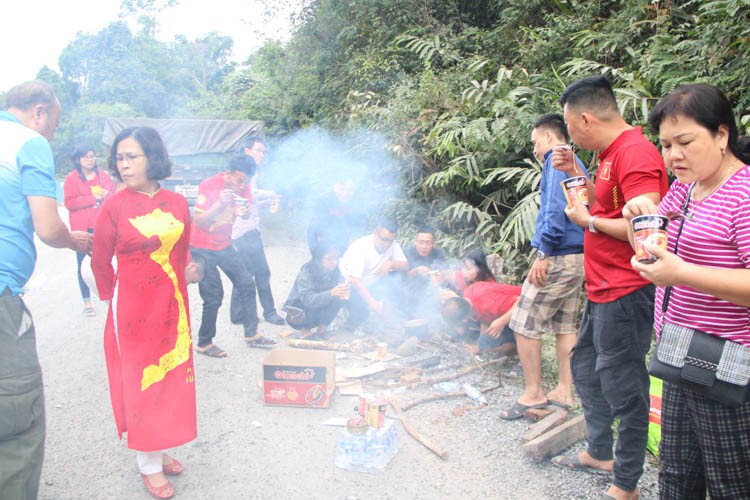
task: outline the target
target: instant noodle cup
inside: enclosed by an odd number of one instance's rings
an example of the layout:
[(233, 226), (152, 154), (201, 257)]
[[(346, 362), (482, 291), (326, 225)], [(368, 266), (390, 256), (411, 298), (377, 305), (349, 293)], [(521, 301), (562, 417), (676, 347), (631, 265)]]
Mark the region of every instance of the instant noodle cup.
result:
[(631, 222), (633, 230), (634, 245), (637, 261), (649, 263), (654, 262), (656, 258), (646, 250), (645, 245), (667, 249), (668, 239), (667, 227), (669, 222), (668, 218), (664, 216), (653, 214), (634, 217)]
[(571, 177), (561, 182), (562, 187), (569, 207), (572, 206), (572, 200), (577, 197), (581, 203), (587, 206), (589, 205), (588, 198), (588, 191), (586, 185), (587, 178), (584, 176), (574, 176), (576, 177)]

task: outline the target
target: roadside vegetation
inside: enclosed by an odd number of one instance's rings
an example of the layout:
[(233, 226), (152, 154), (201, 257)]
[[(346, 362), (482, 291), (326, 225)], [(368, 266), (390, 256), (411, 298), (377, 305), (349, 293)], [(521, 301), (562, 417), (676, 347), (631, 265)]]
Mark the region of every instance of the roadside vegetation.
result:
[[(68, 154), (81, 139), (100, 145), (102, 123), (106, 117), (207, 118), (264, 120), (272, 142), (314, 125), (343, 136), (368, 130), (386, 139), (351, 148), (364, 156), (373, 145), (387, 148), (398, 161), (383, 165), (401, 180), (400, 196), (384, 206), (404, 220), (407, 235), (418, 222), (429, 221), (441, 229), (439, 243), (455, 256), (472, 244), (503, 255), (510, 280), (520, 281), (528, 266), (529, 245), (537, 212), (540, 165), (533, 158), (528, 138), (531, 124), (540, 114), (560, 110), (557, 100), (564, 87), (579, 77), (600, 73), (612, 78), (623, 113), (631, 123), (642, 124), (654, 101), (679, 84), (698, 81), (719, 85), (731, 98), (743, 128), (750, 128), (750, 3), (746, 0), (462, 0), (301, 0), (292, 38), (285, 44), (270, 40), (241, 65), (230, 62), (233, 39), (214, 33), (197, 40), (178, 38), (166, 44), (155, 39), (159, 13), (175, 1), (125, 0), (124, 15), (138, 20), (139, 32), (118, 19), (97, 34), (80, 34), (60, 55), (60, 74), (43, 67), (38, 76), (57, 86), (66, 112), (54, 146), (62, 173), (69, 170)], [(592, 171), (596, 167), (593, 156), (581, 153)]]

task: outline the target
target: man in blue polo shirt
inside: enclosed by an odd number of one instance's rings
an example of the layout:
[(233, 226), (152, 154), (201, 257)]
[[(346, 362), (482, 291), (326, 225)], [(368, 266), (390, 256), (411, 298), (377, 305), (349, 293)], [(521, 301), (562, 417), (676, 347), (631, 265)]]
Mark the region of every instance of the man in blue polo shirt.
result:
[(30, 81), (14, 87), (7, 93), (5, 110), (0, 113), (0, 497), (17, 499), (36, 499), (43, 461), (45, 421), (42, 376), (36, 352), (35, 330), (31, 316), (21, 299), (22, 289), (32, 274), (36, 260), (33, 232), (47, 245), (58, 248), (67, 248), (84, 253), (91, 253), (91, 235), (83, 231), (70, 232), (61, 219), (57, 209), (53, 154), (49, 145), (60, 119), (61, 108), (52, 88), (42, 81)]

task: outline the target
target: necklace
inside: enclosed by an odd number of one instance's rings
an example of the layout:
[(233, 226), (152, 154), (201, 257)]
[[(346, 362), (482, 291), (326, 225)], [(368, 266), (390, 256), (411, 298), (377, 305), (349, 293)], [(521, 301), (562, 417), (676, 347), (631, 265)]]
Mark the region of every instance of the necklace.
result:
[(689, 189), (687, 200), (689, 204), (689, 210), (686, 217), (692, 219), (696, 210), (700, 207), (703, 202), (710, 197), (724, 185), (727, 180), (731, 177), (736, 170), (735, 167), (742, 167), (742, 162), (736, 159), (728, 165), (726, 173), (712, 190), (707, 194), (699, 198), (701, 199), (695, 199), (693, 192), (697, 184), (697, 181), (693, 183)]

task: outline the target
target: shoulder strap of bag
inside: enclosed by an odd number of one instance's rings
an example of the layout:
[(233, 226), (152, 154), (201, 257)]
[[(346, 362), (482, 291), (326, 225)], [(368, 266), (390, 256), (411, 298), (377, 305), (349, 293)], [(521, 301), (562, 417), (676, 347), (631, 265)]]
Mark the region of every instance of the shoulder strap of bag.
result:
[[(674, 251), (675, 255), (678, 255), (678, 245), (685, 221), (687, 218), (687, 212), (691, 195), (695, 185), (695, 181), (690, 187), (684, 200), (681, 206), (681, 211), (683, 216), (675, 240), (675, 244)], [(665, 290), (662, 305), (662, 321), (666, 314), (669, 298), (671, 294), (672, 286), (668, 286)]]

